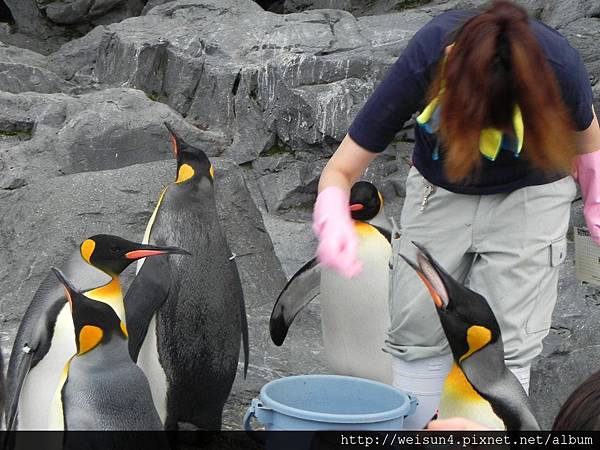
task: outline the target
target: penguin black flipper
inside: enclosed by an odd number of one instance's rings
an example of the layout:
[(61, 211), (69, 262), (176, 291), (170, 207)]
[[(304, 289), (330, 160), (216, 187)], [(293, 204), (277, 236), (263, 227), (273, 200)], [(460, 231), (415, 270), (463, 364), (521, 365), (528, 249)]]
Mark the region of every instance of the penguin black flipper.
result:
[[(40, 285), (33, 297), (24, 315), (16, 335), (11, 354), (8, 367), (6, 385), (6, 417), (7, 431), (14, 427), (21, 391), (26, 378), (31, 368), (35, 367), (45, 356), (49, 350), (54, 332), (54, 326), (59, 313), (67, 301), (63, 289), (51, 271)], [(63, 271), (69, 275), (77, 287), (83, 291), (93, 289), (109, 283), (112, 279), (108, 275), (87, 263), (81, 256), (78, 248), (62, 265)], [(22, 350), (28, 348), (27, 352)]]
[[(494, 353), (498, 352), (492, 344), (479, 350), (459, 363), (460, 367), (471, 384), (483, 398), (487, 400), (498, 417), (502, 418), (508, 431), (519, 430), (539, 430), (540, 426), (531, 410), (529, 399), (521, 384), (512, 372), (498, 362), (503, 362)], [(499, 372), (503, 375), (498, 376)]]
[(25, 379), (30, 369), (34, 351), (25, 354), (22, 358), (18, 370), (15, 391), (6, 416), (6, 430), (11, 431), (14, 425), (18, 409), (18, 402)]
[(127, 320), (127, 328), (129, 337), (128, 342), (129, 351), (133, 361), (137, 363), (138, 356), (152, 318), (155, 312), (161, 307), (168, 297), (171, 281), (168, 255), (151, 257), (145, 260), (142, 267), (130, 286), (124, 298), (125, 313)]
[(277, 299), (273, 308), (270, 320), (270, 335), (273, 342), (276, 346), (281, 346), (287, 335), (290, 326), (297, 314), (319, 294), (320, 290), (320, 281), (321, 275), (320, 266), (315, 257), (302, 266), (292, 277), (285, 286)]

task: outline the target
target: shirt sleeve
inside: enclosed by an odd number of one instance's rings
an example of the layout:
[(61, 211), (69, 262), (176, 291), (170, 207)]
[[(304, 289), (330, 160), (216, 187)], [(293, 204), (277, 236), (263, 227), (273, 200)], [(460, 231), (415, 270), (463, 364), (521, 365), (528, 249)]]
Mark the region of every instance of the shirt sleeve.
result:
[(401, 130), (405, 122), (421, 107), (424, 100), (428, 82), (426, 70), (430, 68), (427, 52), (434, 52), (439, 54), (439, 50), (431, 47), (426, 26), (415, 34), (402, 54), (388, 71), (382, 82), (380, 83), (359, 112), (350, 127), (348, 133), (355, 142), (364, 148), (372, 152), (382, 152), (391, 142), (397, 132)]
[(567, 72), (561, 75), (560, 83), (563, 93), (563, 98), (571, 114), (575, 127), (576, 131), (582, 131), (588, 128), (592, 122), (593, 116), (592, 107), (593, 97), (590, 80), (590, 76), (579, 54), (576, 50), (571, 48), (572, 52), (571, 64), (567, 68)]

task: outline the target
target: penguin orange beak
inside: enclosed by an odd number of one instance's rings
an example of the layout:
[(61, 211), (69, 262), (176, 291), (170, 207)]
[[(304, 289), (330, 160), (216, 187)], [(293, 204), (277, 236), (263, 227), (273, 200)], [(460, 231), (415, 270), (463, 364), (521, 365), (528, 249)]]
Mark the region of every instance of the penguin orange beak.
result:
[(178, 148), (176, 140), (174, 136), (172, 134), (170, 140), (171, 142), (172, 150), (175, 157), (177, 157), (178, 153)]
[(413, 268), (428, 290), (437, 308), (442, 309), (444, 306), (441, 298), (431, 283), (418, 266), (403, 255), (399, 255), (404, 259), (407, 264)]
[[(403, 255), (400, 255), (415, 271), (426, 287), (437, 309), (446, 309), (448, 301), (444, 301), (443, 297), (448, 298), (445, 286), (436, 263), (426, 250), (419, 244), (413, 241), (413, 243), (419, 250), (417, 257), (419, 265), (415, 264)], [(428, 268), (427, 272), (433, 272), (428, 276), (423, 269), (424, 265)], [(438, 286), (434, 285), (431, 279), (431, 277), (435, 278)]]
[(74, 285), (68, 280), (63, 272), (59, 269), (55, 267), (51, 267), (52, 272), (54, 273), (63, 287), (65, 292), (65, 296), (72, 310), (73, 304), (72, 293), (78, 292)]
[(164, 247), (146, 246), (146, 247), (128, 252), (124, 255), (126, 259), (135, 260), (147, 257), (170, 254), (177, 254), (192, 255), (187, 251), (178, 247)]
[(419, 273), (418, 275), (425, 285), (429, 292), (437, 308), (442, 309), (444, 308), (444, 305), (439, 295), (433, 287), (431, 283), (429, 281), (423, 274)]
[(170, 140), (172, 148), (173, 153), (176, 158), (178, 157), (179, 151), (177, 140), (174, 131), (171, 127), (167, 122), (164, 122), (165, 127), (166, 127), (170, 134)]
[(354, 212), (355, 211), (359, 211), (365, 208), (366, 207), (362, 204), (353, 204), (351, 205), (350, 206), (350, 211)]

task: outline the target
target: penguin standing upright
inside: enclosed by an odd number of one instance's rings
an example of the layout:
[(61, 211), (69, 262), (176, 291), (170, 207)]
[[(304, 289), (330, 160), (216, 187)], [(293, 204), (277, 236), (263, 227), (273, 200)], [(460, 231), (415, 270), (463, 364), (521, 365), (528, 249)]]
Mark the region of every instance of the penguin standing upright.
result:
[(539, 425), (529, 406), (529, 399), (521, 384), (515, 376), (506, 366), (504, 360), (504, 349), (499, 325), (491, 308), (485, 298), (462, 285), (452, 278), (432, 257), (422, 245), (414, 243), (418, 248), (416, 265), (401, 254), (405, 260), (417, 273), (428, 289), (433, 300), (454, 358), (454, 363), (446, 380), (442, 392), (438, 415), (440, 419), (458, 416), (467, 418), (494, 429), (521, 430), (539, 430)]
[(356, 278), (348, 279), (327, 268), (321, 268), (314, 259), (305, 264), (287, 283), (274, 306), (270, 322), (271, 338), (276, 345), (281, 345), (296, 314), (320, 292), (321, 320), (325, 355), (329, 366), (335, 373), (372, 379), (392, 384), (391, 357), (382, 350), (390, 322), (388, 295), (389, 273), (388, 265), (391, 253), (390, 233), (383, 225), (389, 225), (383, 211), (383, 198), (374, 185), (364, 180), (354, 184), (351, 190), (349, 206), (358, 238), (357, 258), (363, 264), (363, 270)]
[[(75, 340), (72, 320), (63, 288), (53, 273), (49, 273), (40, 286), (31, 301), (20, 324), (13, 346), (8, 368), (7, 411), (7, 429), (32, 430), (48, 430), (50, 404), (65, 363), (75, 352)], [(158, 257), (171, 253), (186, 254), (184, 250), (173, 247), (160, 247), (132, 242), (113, 235), (95, 235), (85, 240), (62, 265), (62, 269), (77, 288), (90, 298), (108, 304), (125, 323), (125, 316), (119, 274), (135, 260), (149, 256)]]
[(53, 398), (51, 420), (55, 423), (53, 428), (68, 430), (98, 430), (155, 431), (162, 430), (162, 425), (154, 406), (148, 382), (142, 371), (131, 359), (128, 348), (126, 327), (121, 319), (109, 305), (88, 298), (76, 289), (60, 270), (52, 269), (64, 288), (71, 312), (74, 326), (74, 342), (76, 346), (76, 352), (67, 362)]
[(147, 228), (144, 241), (158, 245), (168, 241), (184, 247), (193, 254), (185, 261), (169, 258), (144, 261), (125, 298), (130, 336), (130, 353), (149, 379), (156, 408), (166, 429), (177, 429), (179, 422), (192, 424), (199, 429), (217, 430), (221, 428), (222, 411), (237, 371), (241, 336), (244, 342), (245, 372), (248, 364), (248, 330), (242, 289), (237, 267), (218, 219), (213, 186), (214, 169), (204, 152), (187, 144), (165, 124), (171, 133), (173, 149), (177, 159), (177, 174), (175, 182), (167, 186), (162, 193)]

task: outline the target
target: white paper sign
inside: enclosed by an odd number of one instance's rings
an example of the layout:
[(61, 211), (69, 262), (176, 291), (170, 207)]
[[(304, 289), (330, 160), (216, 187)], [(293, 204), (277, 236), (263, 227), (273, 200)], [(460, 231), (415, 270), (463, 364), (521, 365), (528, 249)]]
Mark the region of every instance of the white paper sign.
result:
[(592, 239), (587, 229), (579, 227), (574, 227), (575, 253), (575, 261), (576, 277), (578, 280), (594, 284), (600, 286), (600, 247)]

